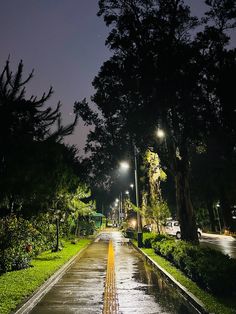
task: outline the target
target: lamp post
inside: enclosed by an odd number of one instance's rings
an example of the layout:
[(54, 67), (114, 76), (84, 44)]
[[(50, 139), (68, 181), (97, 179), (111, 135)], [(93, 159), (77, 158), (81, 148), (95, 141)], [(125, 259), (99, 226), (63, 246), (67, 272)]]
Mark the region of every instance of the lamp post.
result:
[[(137, 149), (135, 145), (134, 146), (134, 155), (135, 171), (134, 169), (135, 177), (135, 187), (136, 203), (136, 207), (139, 208), (139, 199), (138, 182), (137, 165)], [(142, 242), (142, 231), (141, 220), (141, 216), (139, 211), (137, 211), (137, 235), (138, 247), (142, 247), (143, 243)]]
[(216, 205), (216, 209), (217, 213), (219, 226), (220, 232), (220, 234), (222, 229), (221, 226), (220, 218), (219, 211), (220, 205), (219, 201)]
[[(136, 207), (139, 208), (139, 197), (138, 182), (137, 163), (137, 149), (135, 145), (134, 146), (134, 166), (135, 184), (131, 186), (133, 188), (135, 185)], [(137, 235), (138, 247), (142, 247), (142, 231), (141, 220), (141, 216), (139, 211), (137, 211)], [(124, 171), (126, 171), (130, 168), (129, 164), (125, 161), (121, 161), (123, 162), (120, 162), (120, 169)]]
[(119, 198), (120, 196), (120, 202), (119, 200), (120, 208), (120, 218), (119, 225), (121, 225), (123, 214), (123, 209), (122, 211), (123, 207), (123, 196), (121, 191)]
[(116, 219), (118, 226), (120, 222), (120, 207), (119, 200), (117, 197), (115, 200), (115, 208), (117, 212), (116, 218), (117, 217)]

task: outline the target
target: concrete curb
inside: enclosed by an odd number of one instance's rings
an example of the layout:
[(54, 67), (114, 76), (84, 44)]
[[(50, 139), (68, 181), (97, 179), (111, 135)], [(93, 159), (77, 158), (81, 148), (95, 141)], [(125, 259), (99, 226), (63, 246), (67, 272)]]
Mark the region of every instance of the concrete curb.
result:
[(93, 239), (87, 246), (82, 249), (58, 270), (44, 283), (29, 297), (25, 303), (11, 313), (18, 314), (26, 314), (30, 312), (44, 296), (60, 279), (65, 273), (72, 265), (78, 257), (82, 257), (81, 256), (84, 252), (94, 241)]
[(145, 258), (145, 260), (155, 268), (162, 272), (166, 278), (172, 282), (172, 283), (178, 290), (185, 299), (200, 313), (198, 314), (212, 314), (214, 313), (209, 313), (206, 309), (203, 303), (195, 296), (185, 287), (181, 284), (171, 275), (163, 268), (138, 247), (131, 241), (130, 242), (135, 249)]

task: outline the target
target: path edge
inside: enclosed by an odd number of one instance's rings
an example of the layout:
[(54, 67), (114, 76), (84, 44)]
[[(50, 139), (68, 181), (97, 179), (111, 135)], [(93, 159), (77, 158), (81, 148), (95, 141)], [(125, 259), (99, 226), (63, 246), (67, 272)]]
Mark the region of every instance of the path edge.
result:
[(70, 268), (77, 258), (81, 257), (81, 256), (84, 252), (95, 240), (96, 239), (94, 239), (83, 248), (75, 255), (68, 261), (63, 265), (50, 277), (34, 292), (27, 298), (25, 302), (23, 300), (23, 304), (17, 306), (16, 309), (11, 312), (11, 313), (16, 314), (26, 314), (30, 312), (39, 302), (44, 296), (61, 278), (69, 268)]
[(172, 283), (178, 290), (185, 299), (190, 302), (193, 307), (200, 313), (198, 314), (213, 314), (215, 313), (210, 313), (205, 307), (204, 303), (200, 300), (193, 294), (184, 286), (181, 284), (171, 275), (163, 268), (149, 256), (139, 248), (131, 241), (130, 240), (131, 245), (143, 256), (145, 260), (155, 268), (159, 270), (168, 280), (172, 282)]

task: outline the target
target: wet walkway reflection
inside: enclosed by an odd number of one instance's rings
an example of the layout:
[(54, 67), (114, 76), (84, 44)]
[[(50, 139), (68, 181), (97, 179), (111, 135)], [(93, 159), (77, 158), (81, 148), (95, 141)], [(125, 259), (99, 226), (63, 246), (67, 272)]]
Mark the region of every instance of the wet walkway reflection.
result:
[(112, 239), (115, 252), (116, 285), (119, 305), (119, 314), (125, 314), (137, 313), (148, 314), (193, 314), (197, 312), (187, 304), (183, 298), (177, 293), (175, 289), (165, 282), (162, 278), (161, 274), (154, 272), (150, 266), (142, 259), (137, 251), (124, 241), (124, 239), (118, 231), (101, 233), (99, 240), (91, 245), (86, 251), (81, 258), (79, 258), (59, 281), (45, 296), (30, 313), (62, 313), (97, 314), (102, 313), (108, 249), (108, 241)]
[(155, 272), (140, 256), (138, 252), (129, 245), (125, 245), (122, 243), (122, 239), (119, 233), (114, 233), (111, 235), (115, 244), (116, 259), (116, 268), (117, 290), (120, 313), (125, 314), (137, 313), (148, 314), (171, 314), (176, 313), (183, 314), (198, 313), (187, 304), (186, 304), (184, 300), (175, 289), (165, 282), (160, 273)]

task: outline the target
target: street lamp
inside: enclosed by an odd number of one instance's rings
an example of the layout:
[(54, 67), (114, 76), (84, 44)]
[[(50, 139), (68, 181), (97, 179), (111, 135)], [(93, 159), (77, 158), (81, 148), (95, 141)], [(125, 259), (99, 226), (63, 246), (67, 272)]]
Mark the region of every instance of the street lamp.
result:
[[(137, 165), (137, 149), (135, 145), (134, 146), (134, 153), (135, 171), (135, 185), (136, 203), (136, 207), (139, 208), (139, 200), (138, 183)], [(137, 235), (138, 247), (142, 247), (142, 233), (141, 220), (141, 216), (139, 211), (137, 209), (137, 224), (138, 230)]]
[(161, 139), (163, 139), (165, 137), (165, 133), (163, 129), (158, 128), (157, 132), (156, 133), (157, 137)]
[(120, 169), (126, 171), (130, 168), (130, 166), (128, 162), (125, 161), (121, 161), (123, 162), (120, 162)]
[[(135, 145), (134, 146), (134, 161), (135, 167), (134, 171), (135, 177), (135, 184), (130, 184), (130, 188), (131, 186), (133, 188), (135, 185), (136, 204), (136, 207), (139, 208), (139, 200), (138, 183), (137, 164), (137, 149)], [(141, 220), (141, 216), (139, 211), (137, 211), (137, 228), (138, 234), (137, 235), (138, 247), (142, 247), (142, 233)], [(125, 161), (121, 161), (123, 162), (120, 162), (120, 169), (126, 171), (130, 168), (129, 164)]]
[(216, 205), (216, 209), (217, 213), (219, 226), (220, 232), (221, 234), (221, 225), (219, 211), (220, 205), (219, 201)]

